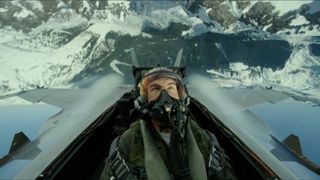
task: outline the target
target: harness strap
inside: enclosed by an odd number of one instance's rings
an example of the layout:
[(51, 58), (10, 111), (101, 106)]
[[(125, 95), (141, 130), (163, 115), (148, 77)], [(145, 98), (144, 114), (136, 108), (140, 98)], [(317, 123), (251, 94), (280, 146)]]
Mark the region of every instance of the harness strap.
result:
[(120, 136), (119, 136), (112, 142), (111, 146), (109, 156), (106, 161), (107, 165), (109, 168), (110, 176), (109, 174), (110, 180), (136, 180), (137, 178), (131, 171), (133, 170), (132, 169), (122, 156), (118, 149), (119, 142), (120, 138)]
[(205, 164), (203, 156), (197, 144), (197, 142), (194, 136), (190, 126), (190, 123), (187, 123), (187, 128), (186, 133), (188, 148), (188, 160), (190, 168), (190, 172), (192, 179), (193, 180), (205, 180), (209, 179), (207, 177)]
[(148, 179), (155, 180), (161, 179), (162, 180), (171, 180), (170, 175), (168, 170), (161, 156), (159, 151), (154, 143), (154, 142), (149, 131), (146, 126), (146, 124), (144, 120), (140, 120), (141, 131), (143, 139), (143, 147), (145, 152), (144, 157), (146, 172)]
[(108, 158), (109, 166), (113, 173), (113, 174), (110, 178), (110, 180), (116, 180), (127, 179), (125, 178), (129, 176), (130, 170), (124, 159), (122, 157), (118, 150), (116, 148), (116, 151)]
[(208, 166), (208, 171), (209, 177), (214, 175), (220, 172), (222, 169), (223, 168), (226, 156), (224, 151), (220, 146), (214, 134), (210, 133), (211, 132), (206, 131), (209, 136), (211, 140), (210, 146), (210, 152)]

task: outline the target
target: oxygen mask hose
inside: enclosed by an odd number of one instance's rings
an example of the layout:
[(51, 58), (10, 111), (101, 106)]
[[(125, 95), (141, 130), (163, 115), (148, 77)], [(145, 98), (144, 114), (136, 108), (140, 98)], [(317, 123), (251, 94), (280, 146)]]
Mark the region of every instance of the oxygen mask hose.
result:
[(170, 143), (169, 151), (168, 156), (169, 156), (169, 160), (174, 163), (174, 168), (179, 176), (179, 179), (185, 179), (190, 180), (191, 178), (189, 169), (187, 161), (185, 157), (184, 156), (183, 142), (185, 122), (186, 122), (186, 117), (184, 113), (179, 109), (176, 113), (176, 117), (174, 121), (173, 122), (173, 129), (171, 130)]
[(169, 159), (174, 165), (174, 171), (175, 169), (179, 177), (179, 179), (187, 179), (187, 180), (191, 179), (188, 164), (185, 157), (184, 158), (183, 149), (183, 138), (182, 138), (180, 130), (176, 127), (172, 127), (174, 128), (171, 131), (170, 141), (169, 154), (168, 152)]
[(150, 103), (151, 107), (149, 113), (151, 117), (157, 120), (164, 126), (169, 126), (172, 128), (170, 138), (170, 145), (168, 154), (170, 162), (172, 162), (175, 173), (178, 177), (175, 178), (186, 180), (190, 180), (191, 178), (189, 169), (187, 161), (184, 155), (183, 142), (184, 132), (186, 121), (185, 109), (180, 102), (176, 99), (171, 97), (166, 90), (162, 90), (158, 98)]

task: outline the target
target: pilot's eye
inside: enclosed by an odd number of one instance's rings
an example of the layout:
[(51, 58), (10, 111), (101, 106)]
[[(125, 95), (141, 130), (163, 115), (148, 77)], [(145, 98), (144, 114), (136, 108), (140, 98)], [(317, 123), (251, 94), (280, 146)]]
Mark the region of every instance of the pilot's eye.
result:
[(156, 91), (160, 89), (159, 87), (155, 87), (151, 88), (151, 91)]
[(166, 89), (172, 91), (176, 89), (174, 86), (170, 86)]

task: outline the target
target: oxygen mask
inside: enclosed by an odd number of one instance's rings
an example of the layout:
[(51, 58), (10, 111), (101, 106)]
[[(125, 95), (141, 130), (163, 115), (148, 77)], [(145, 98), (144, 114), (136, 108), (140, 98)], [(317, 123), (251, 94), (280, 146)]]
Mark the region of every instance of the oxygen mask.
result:
[(172, 121), (174, 117), (175, 113), (179, 107), (179, 100), (176, 99), (170, 96), (168, 92), (165, 90), (161, 90), (160, 94), (159, 94), (158, 98), (150, 102), (150, 105), (149, 114), (152, 118), (157, 120), (161, 122), (162, 123), (168, 124), (172, 124)]

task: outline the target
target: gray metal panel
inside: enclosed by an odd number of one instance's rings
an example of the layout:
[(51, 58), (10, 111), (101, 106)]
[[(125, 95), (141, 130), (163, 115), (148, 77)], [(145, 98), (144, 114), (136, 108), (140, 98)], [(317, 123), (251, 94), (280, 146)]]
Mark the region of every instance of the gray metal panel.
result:
[(227, 115), (229, 115), (240, 112), (249, 108), (250, 107), (267, 102), (274, 103), (281, 101), (288, 98), (288, 96), (282, 93), (276, 91), (264, 89), (258, 90), (260, 89), (233, 89), (221, 88), (212, 81), (202, 76), (196, 75), (192, 75), (188, 77), (188, 89), (191, 96), (198, 92), (203, 94), (208, 99), (212, 102), (208, 107), (214, 107), (216, 113), (222, 112)]
[(224, 91), (227, 97), (228, 97), (245, 109), (249, 107), (257, 105), (265, 102), (276, 103), (283, 100), (288, 98), (288, 96), (281, 93), (273, 90), (263, 89), (221, 89), (221, 91)]
[(40, 102), (40, 101), (49, 104), (66, 109), (70, 108), (79, 101), (80, 98), (86, 96), (90, 91), (86, 89), (37, 89), (29, 91), (28, 91), (16, 94), (20, 97), (28, 101), (35, 103)]
[(43, 126), (40, 132), (40, 134), (37, 140), (39, 142), (38, 147), (43, 151), (34, 159), (20, 172), (13, 179), (35, 179), (64, 149), (100, 115), (109, 107), (113, 104), (126, 92), (130, 90), (131, 86), (123, 86), (123, 78), (116, 75), (109, 75), (102, 81), (102, 85), (98, 83), (94, 88), (83, 94), (84, 91), (62, 90), (45, 90), (45, 89), (24, 94), (23, 97), (35, 102), (42, 101), (59, 106), (70, 107), (65, 109), (58, 114), (50, 118)]
[[(227, 127), (244, 143), (268, 165), (280, 178), (287, 179), (300, 179), (292, 172), (267, 149), (262, 143), (268, 143), (271, 139), (268, 128), (263, 121), (246, 109), (249, 107), (260, 104), (264, 102), (270, 102), (274, 103), (278, 100), (286, 99), (287, 96), (271, 90), (248, 90), (242, 89), (238, 90), (222, 89), (215, 85), (210, 80), (200, 76), (194, 76), (189, 79), (190, 86), (189, 91), (190, 95), (196, 98), (209, 109), (208, 110), (221, 120), (223, 124)], [(262, 92), (264, 96), (260, 96)], [(274, 94), (276, 98), (273, 98)]]

